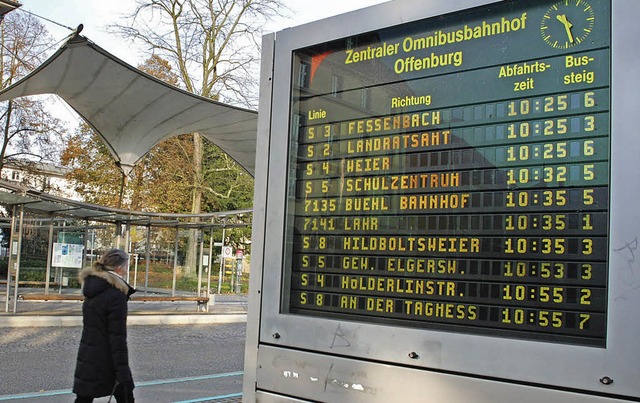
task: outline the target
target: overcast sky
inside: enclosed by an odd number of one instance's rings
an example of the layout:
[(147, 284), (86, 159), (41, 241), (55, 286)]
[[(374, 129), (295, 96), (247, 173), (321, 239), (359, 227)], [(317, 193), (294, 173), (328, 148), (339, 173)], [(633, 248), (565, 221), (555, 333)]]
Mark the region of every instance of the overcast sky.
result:
[[(19, 0), (23, 4), (22, 9), (27, 10), (57, 23), (74, 29), (80, 24), (85, 25), (82, 34), (101, 47), (130, 64), (137, 65), (143, 61), (141, 56), (127, 47), (118, 44), (118, 38), (106, 33), (105, 26), (117, 22), (123, 14), (131, 11), (135, 4), (135, 0)], [(266, 32), (276, 32), (286, 28), (381, 3), (387, 0), (283, 0), (291, 10), (289, 19), (282, 19), (269, 23), (266, 28)], [(60, 47), (64, 38), (72, 32), (48, 21), (41, 20), (56, 40), (61, 42), (55, 48)]]

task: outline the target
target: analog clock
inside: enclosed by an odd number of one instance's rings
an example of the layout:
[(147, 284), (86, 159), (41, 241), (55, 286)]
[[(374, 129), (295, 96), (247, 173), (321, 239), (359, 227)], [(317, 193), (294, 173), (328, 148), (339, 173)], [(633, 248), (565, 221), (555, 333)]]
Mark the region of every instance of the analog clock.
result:
[(551, 5), (544, 15), (541, 22), (541, 31), (542, 39), (549, 45), (557, 49), (567, 49), (577, 45), (585, 41), (593, 29), (595, 18), (594, 10), (590, 4), (584, 0), (563, 0)]

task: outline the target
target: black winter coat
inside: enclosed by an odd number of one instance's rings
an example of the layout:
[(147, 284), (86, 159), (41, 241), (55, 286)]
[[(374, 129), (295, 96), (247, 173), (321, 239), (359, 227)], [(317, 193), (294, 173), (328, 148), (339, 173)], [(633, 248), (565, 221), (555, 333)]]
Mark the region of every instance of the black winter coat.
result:
[(127, 303), (129, 296), (135, 292), (124, 280), (113, 273), (95, 268), (81, 270), (79, 277), (85, 299), (83, 305), (83, 327), (74, 378), (73, 392), (81, 396), (101, 397), (111, 395), (116, 381), (133, 389), (133, 382), (128, 359), (127, 334), (126, 324), (127, 316)]

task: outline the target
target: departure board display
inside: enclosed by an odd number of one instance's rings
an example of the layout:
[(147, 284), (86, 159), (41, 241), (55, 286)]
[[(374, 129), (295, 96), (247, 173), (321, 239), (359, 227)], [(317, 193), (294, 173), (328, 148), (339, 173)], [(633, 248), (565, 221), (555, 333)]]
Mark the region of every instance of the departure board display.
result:
[(293, 54), (290, 108), (290, 138), (282, 311), (293, 314), (387, 325), (601, 347), (606, 343), (609, 205), (610, 118), (610, 0), (521, 0), (502, 2), (378, 30), (297, 50)]

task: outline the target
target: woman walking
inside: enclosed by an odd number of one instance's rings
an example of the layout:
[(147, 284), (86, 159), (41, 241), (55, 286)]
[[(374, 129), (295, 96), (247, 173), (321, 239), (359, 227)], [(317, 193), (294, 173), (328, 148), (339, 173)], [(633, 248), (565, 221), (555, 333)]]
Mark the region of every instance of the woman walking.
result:
[(83, 309), (83, 328), (75, 371), (73, 391), (77, 396), (75, 403), (92, 402), (94, 398), (113, 395), (118, 403), (134, 403), (133, 393), (134, 385), (129, 365), (128, 355), (126, 323), (127, 319), (127, 300), (135, 291), (123, 278), (127, 271), (128, 255), (120, 249), (112, 249), (105, 253), (92, 267), (81, 271), (79, 277), (84, 297)]

